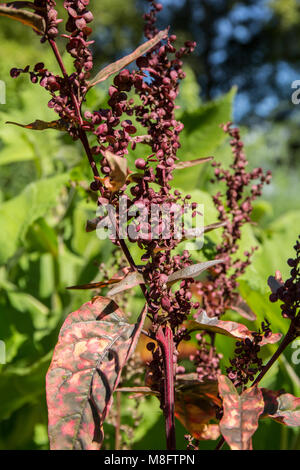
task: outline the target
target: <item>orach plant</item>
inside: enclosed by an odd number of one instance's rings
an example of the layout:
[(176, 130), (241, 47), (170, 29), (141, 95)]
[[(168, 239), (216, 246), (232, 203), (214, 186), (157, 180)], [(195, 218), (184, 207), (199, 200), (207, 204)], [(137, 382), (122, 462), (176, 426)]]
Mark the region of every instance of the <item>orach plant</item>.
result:
[[(153, 204), (170, 209), (173, 203), (180, 207), (183, 216), (187, 202), (191, 206), (194, 218), (200, 214), (197, 204), (170, 186), (174, 172), (210, 161), (212, 157), (180, 162), (177, 156), (183, 124), (175, 119), (175, 102), (181, 81), (185, 78), (182, 59), (193, 51), (196, 44), (190, 40), (179, 48), (175, 48), (176, 36), (156, 29), (156, 16), (163, 6), (150, 0), (150, 12), (144, 15), (146, 42), (129, 55), (93, 74), (93, 56), (90, 50), (93, 14), (88, 10), (89, 0), (67, 0), (62, 3), (67, 13), (66, 34), (59, 34), (60, 22), (54, 0), (35, 0), (31, 2), (17, 1), (0, 5), (0, 14), (19, 21), (31, 27), (44, 43), (52, 49), (61, 71), (58, 75), (49, 71), (44, 63), (10, 70), (12, 78), (28, 73), (32, 83), (39, 83), (52, 96), (48, 104), (60, 117), (52, 122), (36, 121), (23, 127), (35, 130), (54, 129), (68, 133), (72, 139), (81, 141), (93, 174), (90, 190), (97, 194), (98, 207), (109, 207), (107, 214), (87, 222), (87, 231), (93, 231), (109, 221), (111, 242), (123, 253), (123, 260), (111, 280), (72, 288), (110, 288), (105, 297), (98, 295), (69, 315), (62, 326), (46, 380), (50, 445), (51, 449), (100, 449), (104, 439), (103, 424), (111, 407), (114, 394), (129, 393), (134, 397), (151, 394), (157, 397), (164, 415), (167, 449), (176, 449), (175, 434), (175, 415), (190, 433), (186, 436), (188, 449), (199, 449), (199, 441), (220, 438), (217, 449), (226, 441), (231, 449), (252, 450), (252, 437), (261, 418), (269, 417), (289, 426), (298, 426), (300, 422), (300, 399), (286, 393), (259, 388), (259, 383), (282, 352), (300, 332), (300, 274), (299, 270), (300, 242), (295, 243), (296, 257), (287, 262), (292, 267), (291, 278), (284, 283), (279, 273), (269, 279), (272, 292), (270, 301), (282, 301), (282, 313), (290, 322), (289, 330), (275, 353), (265, 366), (258, 355), (262, 346), (280, 341), (282, 335), (272, 333), (268, 321), (263, 322), (260, 331), (251, 331), (241, 323), (219, 319), (228, 309), (234, 310), (249, 320), (255, 319), (255, 315), (237, 293), (238, 279), (250, 263), (255, 248), (249, 247), (242, 260), (237, 255), (242, 226), (251, 222), (252, 201), (260, 195), (264, 184), (269, 183), (271, 175), (259, 168), (249, 172), (238, 129), (227, 123), (222, 128), (230, 135), (234, 161), (229, 169), (223, 169), (218, 163), (214, 163), (215, 180), (224, 185), (225, 191), (212, 197), (220, 220), (202, 229), (202, 233), (216, 229), (223, 230), (222, 243), (215, 247), (213, 259), (194, 264), (189, 250), (179, 251), (183, 239), (177, 238), (173, 223), (169, 237), (162, 237), (164, 219), (159, 214), (151, 232), (146, 214)], [(138, 285), (144, 297), (144, 305), (136, 323), (129, 323), (129, 316), (115, 302), (123, 292)], [(135, 386), (127, 386), (123, 372), (132, 368), (133, 354), (140, 335), (147, 338), (147, 349), (153, 357), (142, 370), (138, 364), (135, 372), (141, 372)], [(108, 88), (108, 108), (81, 112), (89, 89), (113, 76), (113, 84)], [(230, 360), (225, 376), (220, 371), (220, 354), (215, 347), (216, 334), (226, 335), (236, 341), (235, 357)], [(195, 330), (198, 349), (189, 357), (195, 372), (187, 373), (177, 362), (179, 344), (190, 339)], [(66, 43), (66, 50), (74, 59), (73, 73), (68, 73), (57, 45), (59, 35)], [(120, 233), (120, 221), (125, 212), (135, 228), (126, 241)], [(142, 252), (141, 264), (137, 264), (129, 247), (136, 244)], [(136, 151), (135, 172), (129, 171), (127, 155)], [(149, 155), (144, 160), (138, 153), (139, 146), (149, 146)], [(116, 422), (116, 433), (120, 432), (119, 418)], [(125, 68), (134, 61), (137, 68)], [(146, 130), (137, 136), (137, 128)], [(140, 208), (139, 212), (129, 212), (135, 207)]]

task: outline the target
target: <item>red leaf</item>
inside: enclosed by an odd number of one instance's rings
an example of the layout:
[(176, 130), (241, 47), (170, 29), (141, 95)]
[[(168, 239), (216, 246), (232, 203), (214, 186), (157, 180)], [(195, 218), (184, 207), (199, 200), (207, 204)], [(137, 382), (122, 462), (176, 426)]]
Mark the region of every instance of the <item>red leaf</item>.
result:
[(160, 32), (154, 37), (137, 48), (135, 51), (119, 60), (109, 65), (103, 69), (90, 81), (88, 86), (90, 88), (101, 82), (106, 80), (110, 76), (118, 72), (134, 61), (138, 58), (146, 53), (150, 50), (168, 34), (168, 29)]
[(220, 422), (220, 429), (224, 438), (232, 450), (252, 450), (252, 436), (255, 432), (258, 426), (258, 422), (259, 416), (264, 412), (264, 403), (262, 393), (256, 386), (245, 390), (240, 396), (230, 380), (226, 376), (222, 375), (218, 378), (219, 386), (219, 393), (223, 400), (223, 416)]
[(70, 450), (84, 449), (89, 450), (100, 449), (103, 438), (102, 425), (112, 403), (112, 396), (118, 384), (122, 369), (135, 347), (146, 315), (146, 306), (137, 323), (133, 325), (128, 323), (124, 314), (113, 301), (102, 297), (98, 297), (92, 302), (86, 303), (78, 310), (69, 315), (62, 326), (51, 364), (46, 377), (47, 400), (49, 417), (49, 436), (51, 449)]
[(6, 124), (10, 124), (18, 126), (23, 128), (35, 130), (41, 130), (52, 129), (61, 131), (65, 131), (69, 128), (68, 127), (65, 121), (61, 119), (59, 120), (55, 120), (50, 122), (46, 122), (41, 120), (37, 120), (29, 124), (25, 125), (10, 121), (7, 121)]
[[(204, 310), (202, 313), (197, 316), (194, 321), (188, 321), (186, 324), (188, 328), (203, 330), (221, 334), (232, 338), (239, 339), (244, 339), (248, 338), (252, 340), (253, 338), (251, 331), (244, 325), (236, 322), (230, 321), (223, 321), (216, 317), (209, 318)], [(262, 347), (267, 344), (273, 344), (279, 341), (282, 335), (279, 333), (275, 333), (267, 337), (263, 337), (261, 342), (259, 343)]]
[(265, 405), (264, 415), (269, 417), (279, 422), (288, 426), (295, 427), (300, 426), (300, 399), (288, 393), (284, 394), (284, 393), (272, 391), (273, 390), (262, 389)]

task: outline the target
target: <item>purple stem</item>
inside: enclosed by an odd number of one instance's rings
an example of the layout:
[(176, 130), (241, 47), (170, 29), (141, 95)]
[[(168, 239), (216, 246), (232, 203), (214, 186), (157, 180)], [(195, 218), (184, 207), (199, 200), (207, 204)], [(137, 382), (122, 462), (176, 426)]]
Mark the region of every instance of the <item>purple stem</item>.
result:
[(164, 401), (163, 405), (164, 409), (166, 432), (166, 436), (167, 450), (176, 450), (175, 420), (174, 413), (175, 408), (174, 401), (175, 403), (174, 388), (174, 365), (173, 361), (174, 353), (174, 343), (172, 329), (167, 325), (164, 334), (161, 327), (157, 330), (156, 338), (160, 345), (163, 357), (165, 374), (164, 387)]

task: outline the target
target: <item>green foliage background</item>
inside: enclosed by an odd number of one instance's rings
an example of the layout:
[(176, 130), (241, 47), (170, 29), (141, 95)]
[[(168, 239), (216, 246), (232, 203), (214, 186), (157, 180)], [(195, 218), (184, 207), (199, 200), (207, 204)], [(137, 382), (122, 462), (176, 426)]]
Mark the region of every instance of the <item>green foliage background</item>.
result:
[[(90, 298), (90, 292), (66, 292), (67, 286), (103, 279), (103, 271), (100, 266), (103, 262), (113, 274), (113, 259), (111, 243), (98, 240), (95, 234), (85, 232), (86, 219), (94, 216), (96, 203), (86, 189), (91, 176), (86, 159), (79, 145), (63, 135), (50, 130), (39, 133), (4, 124), (7, 120), (25, 123), (38, 119), (50, 120), (56, 117), (48, 108), (46, 92), (23, 77), (17, 80), (9, 79), (9, 69), (14, 66), (24, 66), (43, 60), (49, 68), (56, 69), (56, 65), (46, 46), (41, 44), (30, 30), (1, 18), (0, 42), (1, 46), (0, 77), (6, 84), (6, 105), (0, 105), (0, 338), (6, 344), (6, 364), (0, 365), (0, 449), (48, 449), (47, 418), (45, 399), (45, 376), (60, 327), (66, 316)], [(252, 246), (259, 246), (252, 265), (240, 281), (240, 292), (257, 315), (257, 326), (266, 317), (272, 323), (273, 331), (285, 332), (288, 325), (281, 317), (279, 306), (269, 303), (267, 278), (279, 268), (285, 277), (289, 274), (286, 261), (293, 253), (292, 247), (299, 233), (299, 162), (285, 158), (287, 144), (292, 134), (298, 132), (298, 117), (288, 127), (269, 121), (266, 128), (242, 128), (250, 167), (261, 166), (274, 172), (273, 182), (255, 206), (253, 217), (254, 225), (245, 227), (240, 248), (241, 253)], [(214, 101), (203, 103), (199, 97), (199, 89), (193, 69), (186, 67), (187, 76), (178, 101), (181, 108), (177, 113), (185, 125), (181, 141), (180, 157), (185, 160), (214, 154), (216, 160), (229, 164), (231, 156), (227, 138), (218, 126), (231, 119), (235, 88)], [(114, 49), (125, 50), (132, 41), (140, 42), (139, 26), (133, 2), (126, 2), (126, 11), (120, 9), (118, 0), (96, 8), (100, 19), (97, 25), (97, 35), (112, 25), (116, 43), (107, 52), (108, 57)], [(194, 200), (205, 205), (205, 224), (216, 221), (216, 213), (210, 195), (218, 189), (210, 184), (212, 170), (208, 164), (177, 172), (173, 185), (191, 194)], [(157, 400), (152, 397), (139, 404), (139, 412), (144, 416), (132, 442), (133, 449), (161, 449), (164, 441), (162, 419)], [(276, 423), (264, 421), (254, 436), (254, 449), (300, 449), (299, 433)], [(290, 348), (271, 370), (262, 384), (275, 390), (282, 389), (299, 396), (300, 388), (299, 373), (300, 367), (292, 364), (291, 357), (294, 350)], [(104, 106), (108, 83), (90, 92), (87, 107)], [(226, 366), (234, 345), (228, 337), (217, 337), (217, 347), (224, 356), (222, 367)], [(123, 397), (122, 410), (122, 423), (132, 424), (128, 398)], [(134, 296), (128, 303), (128, 309), (133, 315), (138, 312), (141, 300), (137, 289)], [(185, 449), (184, 436), (186, 432), (178, 422), (177, 430), (179, 447)], [(113, 447), (114, 428), (107, 423), (107, 446)], [(267, 346), (263, 352), (265, 361), (273, 353), (275, 346)], [(206, 239), (206, 246), (220, 238), (216, 231)], [(118, 25), (125, 25), (130, 33), (120, 35)], [(205, 259), (205, 250), (194, 255), (198, 261)], [(239, 317), (230, 311), (226, 316), (239, 321)], [(215, 444), (202, 443), (202, 448), (213, 448)], [(99, 59), (99, 65), (107, 59)], [(65, 56), (68, 66), (71, 61)]]

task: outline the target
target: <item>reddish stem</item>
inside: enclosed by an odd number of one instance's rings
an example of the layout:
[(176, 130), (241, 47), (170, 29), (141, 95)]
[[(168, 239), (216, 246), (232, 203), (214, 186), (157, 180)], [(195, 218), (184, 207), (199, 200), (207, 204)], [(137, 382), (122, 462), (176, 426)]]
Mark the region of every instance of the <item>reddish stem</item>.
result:
[(290, 343), (294, 340), (295, 336), (295, 327), (293, 322), (292, 322), (289, 329), (281, 343), (278, 348), (274, 354), (257, 377), (253, 383), (252, 386), (257, 385), (262, 379), (274, 363), (283, 352)]
[(167, 450), (176, 450), (175, 420), (174, 411), (175, 411), (174, 380), (174, 364), (173, 360), (174, 356), (174, 343), (172, 329), (167, 325), (164, 334), (161, 327), (157, 330), (156, 338), (160, 345), (163, 358), (165, 375), (164, 382), (164, 401), (163, 405), (165, 418)]

